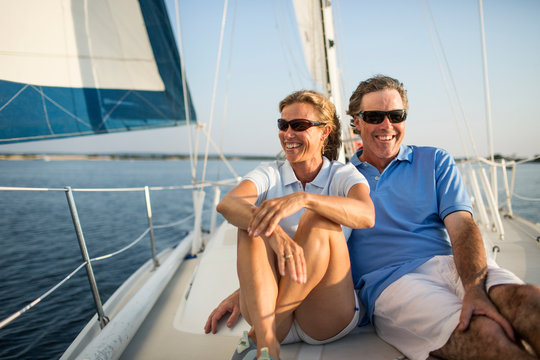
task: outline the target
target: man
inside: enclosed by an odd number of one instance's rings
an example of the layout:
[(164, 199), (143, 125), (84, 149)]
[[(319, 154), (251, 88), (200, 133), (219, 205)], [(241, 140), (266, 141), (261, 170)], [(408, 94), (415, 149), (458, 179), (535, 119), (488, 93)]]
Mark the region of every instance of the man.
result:
[(472, 218), (470, 202), (453, 159), (444, 150), (428, 147), (402, 146), (405, 129), (406, 111), (408, 107), (406, 91), (400, 81), (384, 76), (376, 76), (361, 83), (351, 97), (348, 112), (362, 137), (364, 148), (350, 160), (368, 180), (371, 188), (370, 195), (376, 208), (376, 223), (373, 229), (354, 230), (348, 241), (354, 282), (379, 336), (396, 347), (411, 359), (426, 359), (430, 354), (445, 358), (534, 358), (525, 352), (515, 340), (514, 331), (530, 343), (536, 353), (540, 355), (540, 287), (524, 284), (509, 272), (487, 264), (482, 238)]
[[(354, 285), (367, 309), (366, 319), (371, 320), (379, 336), (397, 348), (411, 359), (425, 359), (430, 355), (450, 359), (477, 359), (481, 358), (528, 359), (538, 358), (524, 350), (519, 341), (524, 338), (536, 354), (540, 355), (540, 287), (524, 284), (511, 273), (487, 262), (481, 235), (472, 218), (471, 205), (455, 163), (448, 153), (438, 148), (408, 146), (402, 145), (408, 106), (406, 92), (402, 84), (395, 79), (379, 75), (360, 83), (351, 97), (348, 112), (357, 131), (361, 134), (364, 147), (350, 160), (370, 183), (370, 195), (375, 206), (376, 222), (372, 229), (354, 229), (348, 241)], [(207, 332), (215, 329), (215, 323), (228, 311), (233, 311), (227, 326), (237, 321), (234, 293), (213, 312), (206, 326)]]

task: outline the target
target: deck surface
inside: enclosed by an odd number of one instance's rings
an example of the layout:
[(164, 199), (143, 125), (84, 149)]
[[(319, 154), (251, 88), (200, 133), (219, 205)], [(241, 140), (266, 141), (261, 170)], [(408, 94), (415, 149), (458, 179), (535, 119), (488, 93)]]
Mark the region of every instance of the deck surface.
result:
[[(229, 359), (237, 344), (243, 330), (248, 329), (248, 325), (243, 319), (232, 329), (228, 329), (222, 320), (218, 334), (204, 334), (203, 328), (209, 314), (221, 300), (238, 287), (235, 267), (236, 257), (236, 237), (234, 228), (227, 226), (223, 230), (227, 232), (221, 243), (211, 243), (201, 258), (188, 260), (183, 263), (124, 353), (121, 359)], [(395, 359), (402, 356), (397, 350), (377, 337), (371, 325), (357, 329), (342, 340), (322, 346), (316, 346), (305, 344), (293, 344), (282, 346), (281, 358), (285, 360), (290, 359)], [(195, 273), (191, 289), (189, 286)], [(185, 297), (188, 288), (189, 296)]]
[[(209, 314), (221, 300), (238, 286), (235, 267), (236, 257), (236, 237), (234, 228), (228, 225), (220, 228), (224, 235), (220, 241), (210, 242), (203, 256), (195, 259), (187, 260), (183, 263), (124, 353), (121, 359), (170, 359), (174, 358), (197, 359), (229, 359), (234, 350), (243, 330), (248, 329), (247, 323), (243, 319), (232, 329), (225, 328), (223, 320), (217, 334), (205, 335), (203, 328)], [(497, 234), (486, 228), (482, 228), (488, 252), (496, 245), (500, 250), (496, 255), (496, 260), (500, 266), (507, 268), (526, 281), (540, 285), (540, 245), (535, 238), (540, 235), (540, 226), (517, 217), (503, 219), (505, 231), (504, 239), (500, 240)], [(282, 346), (281, 359), (392, 359), (403, 358), (400, 352), (377, 337), (371, 325), (358, 328), (342, 340), (322, 346), (316, 346), (305, 344), (294, 344)]]

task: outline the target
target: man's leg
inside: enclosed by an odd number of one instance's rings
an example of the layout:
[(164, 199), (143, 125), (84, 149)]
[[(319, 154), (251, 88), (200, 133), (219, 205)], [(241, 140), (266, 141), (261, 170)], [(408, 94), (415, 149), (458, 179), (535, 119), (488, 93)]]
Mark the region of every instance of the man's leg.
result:
[[(535, 358), (526, 352), (519, 342), (515, 342), (508, 338), (500, 326), (490, 319), (482, 316), (477, 316), (472, 319), (470, 330), (463, 332), (456, 329), (447, 343), (440, 349), (432, 353), (437, 356), (450, 359), (455, 358), (476, 358), (481, 355), (487, 358)], [(489, 290), (489, 296), (500, 312), (511, 324), (518, 339), (523, 338), (533, 348), (537, 355), (540, 354), (540, 287), (533, 285), (511, 284), (494, 285)]]
[(508, 338), (500, 326), (494, 321), (484, 316), (474, 316), (471, 321), (468, 329), (463, 332), (457, 329), (455, 329), (447, 343), (441, 348), (430, 353), (431, 355), (445, 359), (537, 359)]
[(515, 342), (511, 341), (497, 323), (485, 316), (476, 316), (471, 319), (470, 327), (464, 332), (457, 330), (461, 308), (461, 299), (463, 295), (463, 288), (451, 257), (442, 256), (433, 258), (420, 267), (391, 284), (379, 297), (375, 305), (374, 324), (379, 336), (396, 347), (411, 359), (426, 359), (429, 354), (448, 359), (476, 359), (481, 358), (530, 359), (534, 358)]
[(529, 284), (523, 285), (510, 284), (494, 286), (489, 290), (489, 295), (494, 304), (498, 307), (499, 311), (512, 325), (518, 335), (526, 341), (534, 350), (537, 356), (540, 356), (540, 287)]

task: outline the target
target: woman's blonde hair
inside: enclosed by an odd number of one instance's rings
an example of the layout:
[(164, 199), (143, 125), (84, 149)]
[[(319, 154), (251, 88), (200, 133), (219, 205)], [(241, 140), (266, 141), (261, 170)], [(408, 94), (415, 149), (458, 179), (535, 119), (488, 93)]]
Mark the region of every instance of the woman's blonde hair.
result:
[(300, 90), (289, 95), (279, 103), (279, 109), (280, 113), (283, 111), (284, 107), (297, 103), (303, 103), (312, 104), (320, 116), (316, 121), (322, 122), (331, 127), (331, 131), (325, 140), (322, 151), (323, 155), (330, 160), (337, 160), (342, 141), (341, 138), (341, 125), (334, 105), (327, 97), (320, 93), (312, 90)]

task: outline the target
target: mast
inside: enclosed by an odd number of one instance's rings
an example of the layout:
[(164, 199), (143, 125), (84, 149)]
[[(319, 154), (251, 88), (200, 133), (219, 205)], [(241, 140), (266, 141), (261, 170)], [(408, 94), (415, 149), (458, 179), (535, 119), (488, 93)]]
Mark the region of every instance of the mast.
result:
[[(492, 128), (492, 124), (490, 100), (490, 95), (487, 62), (487, 54), (485, 40), (485, 35), (482, 0), (478, 0), (479, 8), (482, 47), (483, 63), (483, 68), (485, 92), (486, 110), (486, 115), (488, 139), (489, 155), (491, 162), (494, 162), (493, 133)], [(495, 199), (495, 203), (498, 204), (498, 192), (495, 190), (498, 188), (497, 181), (496, 166), (490, 166), (490, 177), (491, 185)]]
[(335, 105), (337, 114), (340, 116), (343, 145), (338, 159), (344, 163), (348, 158), (354, 154), (355, 150), (351, 141), (351, 133), (349, 125), (345, 120), (346, 115), (344, 109), (341, 84), (339, 73), (335, 42), (335, 37), (333, 15), (331, 4), (329, 0), (320, 0), (322, 33), (326, 73), (326, 83), (325, 89), (326, 94)]
[(490, 95), (488, 74), (487, 63), (487, 54), (485, 40), (485, 34), (483, 13), (483, 9), (482, 0), (478, 0), (479, 8), (480, 21), (481, 31), (482, 53), (483, 57), (483, 69), (485, 92), (486, 110), (488, 137), (489, 155), (491, 161), (494, 161), (493, 136), (492, 129), (491, 109), (490, 104)]

